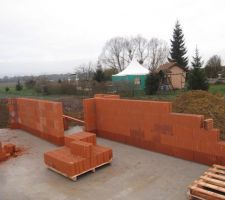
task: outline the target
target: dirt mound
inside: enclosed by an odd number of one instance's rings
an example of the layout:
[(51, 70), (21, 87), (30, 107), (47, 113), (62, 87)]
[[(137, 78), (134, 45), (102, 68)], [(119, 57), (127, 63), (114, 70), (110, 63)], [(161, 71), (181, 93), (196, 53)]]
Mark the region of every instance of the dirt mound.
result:
[(202, 91), (190, 91), (179, 96), (174, 100), (173, 105), (173, 110), (174, 112), (183, 113), (198, 114), (205, 115), (205, 118), (212, 118), (214, 121), (214, 127), (219, 128), (221, 131), (221, 138), (225, 140), (225, 101), (224, 97), (218, 94), (219, 95), (214, 95), (208, 92)]

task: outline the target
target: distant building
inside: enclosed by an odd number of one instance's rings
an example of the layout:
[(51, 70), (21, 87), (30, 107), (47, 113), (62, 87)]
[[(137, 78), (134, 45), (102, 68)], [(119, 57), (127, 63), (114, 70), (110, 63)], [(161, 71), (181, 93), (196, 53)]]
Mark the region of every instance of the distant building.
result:
[(159, 66), (157, 70), (159, 73), (159, 71), (163, 71), (168, 80), (168, 81), (172, 86), (173, 89), (181, 89), (185, 87), (186, 74), (187, 70), (182, 66), (181, 66), (175, 62), (170, 62)]

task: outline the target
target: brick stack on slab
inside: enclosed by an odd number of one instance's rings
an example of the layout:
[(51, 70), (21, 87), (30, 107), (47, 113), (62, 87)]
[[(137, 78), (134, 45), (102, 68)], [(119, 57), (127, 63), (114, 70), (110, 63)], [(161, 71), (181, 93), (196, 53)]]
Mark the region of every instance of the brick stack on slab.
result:
[(82, 132), (76, 133), (71, 135), (65, 136), (65, 146), (56, 149), (45, 153), (44, 158), (45, 164), (51, 169), (73, 180), (76, 180), (78, 176), (84, 173), (92, 170), (93, 172), (98, 167), (110, 163), (112, 160), (112, 149), (98, 145), (96, 145), (96, 135), (92, 133), (88, 132)]
[(6, 160), (9, 156), (10, 155), (6, 153), (2, 145), (1, 140), (0, 143), (0, 161), (2, 161)]

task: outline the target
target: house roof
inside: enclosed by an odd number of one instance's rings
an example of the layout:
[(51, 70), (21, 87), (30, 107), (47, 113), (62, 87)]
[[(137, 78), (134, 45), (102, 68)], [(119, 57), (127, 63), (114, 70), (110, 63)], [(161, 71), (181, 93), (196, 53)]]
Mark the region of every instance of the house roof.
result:
[(159, 70), (166, 71), (170, 71), (171, 68), (175, 66), (176, 66), (184, 70), (185, 71), (186, 71), (185, 67), (184, 67), (180, 65), (175, 62), (170, 62), (163, 64), (158, 67), (157, 71), (161, 71)]
[(126, 68), (122, 71), (117, 74), (113, 75), (114, 76), (119, 76), (134, 75), (144, 75), (149, 74), (149, 70), (144, 67), (138, 62), (137, 61), (134, 57), (132, 60)]

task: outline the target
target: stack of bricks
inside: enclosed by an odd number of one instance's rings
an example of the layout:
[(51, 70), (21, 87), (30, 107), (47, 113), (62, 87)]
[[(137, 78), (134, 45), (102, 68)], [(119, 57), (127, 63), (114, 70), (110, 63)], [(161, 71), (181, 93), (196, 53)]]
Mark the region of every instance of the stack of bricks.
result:
[(2, 146), (2, 144), (0, 141), (0, 161), (3, 161), (7, 159), (8, 157), (7, 153), (5, 152)]
[(112, 158), (112, 150), (109, 148), (97, 145), (96, 144), (96, 135), (92, 133), (86, 132), (76, 133), (71, 135), (65, 136), (65, 146), (56, 149), (45, 153), (44, 158), (45, 164), (51, 169), (75, 181), (79, 175), (92, 170), (93, 171), (98, 167), (111, 162)]
[(4, 161), (5, 160), (11, 156), (13, 156), (16, 151), (16, 145), (10, 143), (6, 144), (5, 143), (4, 147), (0, 141), (0, 161)]
[(225, 165), (225, 142), (219, 139), (220, 131), (213, 127), (213, 119), (205, 119), (203, 115), (176, 113), (172, 113), (172, 105), (170, 102), (150, 101), (135, 100), (121, 99), (116, 96), (107, 96), (101, 94), (89, 99), (84, 99), (84, 111), (85, 131), (95, 132), (97, 136), (106, 138), (127, 144), (162, 153), (188, 160), (210, 165), (215, 164)]
[(22, 129), (51, 142), (58, 145), (64, 145), (64, 132), (62, 104), (58, 102), (52, 102), (43, 100), (39, 100), (23, 98), (19, 98), (17, 99), (13, 99), (9, 100), (10, 124), (10, 128), (17, 128)]

